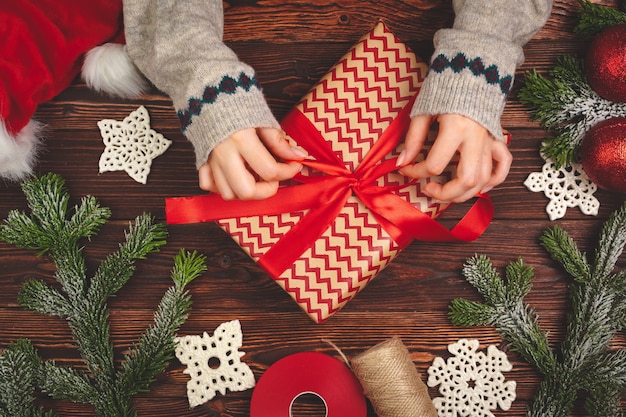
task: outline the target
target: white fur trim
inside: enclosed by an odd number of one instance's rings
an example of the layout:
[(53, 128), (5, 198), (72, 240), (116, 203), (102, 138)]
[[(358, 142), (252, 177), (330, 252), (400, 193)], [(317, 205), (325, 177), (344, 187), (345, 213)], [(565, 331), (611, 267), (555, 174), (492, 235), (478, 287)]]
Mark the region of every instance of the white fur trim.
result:
[(148, 85), (147, 81), (131, 60), (125, 49), (124, 45), (113, 43), (108, 43), (96, 47), (90, 50), (86, 55), (82, 69), (82, 77), (89, 87), (99, 92), (124, 98), (130, 98), (139, 96), (148, 89)]
[(38, 145), (41, 141), (40, 136), (43, 125), (37, 121), (31, 120), (17, 135), (13, 136), (8, 133), (4, 121), (0, 120), (0, 177), (12, 181), (19, 181), (32, 174), (33, 168), (36, 161)]

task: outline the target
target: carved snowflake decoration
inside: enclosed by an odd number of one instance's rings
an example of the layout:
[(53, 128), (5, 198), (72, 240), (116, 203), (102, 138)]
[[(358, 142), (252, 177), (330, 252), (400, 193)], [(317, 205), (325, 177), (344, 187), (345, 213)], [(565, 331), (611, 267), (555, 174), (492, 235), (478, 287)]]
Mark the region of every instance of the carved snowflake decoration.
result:
[(98, 126), (105, 145), (105, 149), (100, 158), (99, 165), (100, 173), (111, 171), (126, 171), (131, 178), (140, 183), (145, 184), (151, 168), (152, 160), (164, 153), (169, 147), (172, 142), (159, 133), (150, 128), (150, 118), (145, 106), (141, 106), (122, 121), (105, 119), (98, 122)]
[(564, 216), (568, 207), (573, 207), (578, 206), (583, 213), (589, 215), (597, 215), (600, 204), (598, 200), (593, 195), (598, 188), (590, 179), (584, 171), (581, 164), (573, 162), (568, 166), (563, 166), (557, 170), (553, 161), (547, 158), (541, 172), (535, 172), (530, 174), (525, 181), (524, 184), (530, 191), (537, 192), (543, 191), (545, 196), (551, 199), (546, 208), (549, 218), (553, 221)]
[(209, 336), (206, 332), (201, 336), (187, 336), (174, 338), (178, 345), (175, 351), (177, 358), (188, 368), (183, 372), (192, 376), (187, 385), (187, 393), (190, 407), (192, 408), (213, 399), (218, 391), (224, 396), (227, 389), (231, 391), (242, 391), (255, 387), (254, 375), (248, 365), (239, 360), (245, 353), (238, 350), (242, 345), (242, 335), (240, 323), (237, 319), (229, 322), (223, 323), (216, 329), (213, 336)]
[(472, 416), (470, 417), (495, 416), (490, 412), (498, 407), (507, 412), (515, 398), (516, 381), (506, 381), (502, 373), (511, 370), (512, 366), (508, 360), (506, 354), (493, 346), (489, 346), (486, 354), (478, 351), (479, 341), (463, 339), (449, 345), (448, 350), (453, 356), (446, 361), (437, 356), (428, 370), (428, 379), (427, 384), (430, 388), (439, 385), (439, 392), (443, 397), (434, 398), (433, 402), (438, 412), (438, 417)]

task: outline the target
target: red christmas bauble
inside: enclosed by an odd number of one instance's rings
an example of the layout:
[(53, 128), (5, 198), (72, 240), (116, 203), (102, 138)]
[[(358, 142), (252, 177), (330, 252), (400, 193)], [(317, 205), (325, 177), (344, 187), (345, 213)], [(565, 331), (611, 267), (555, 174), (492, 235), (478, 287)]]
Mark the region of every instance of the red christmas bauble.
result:
[(591, 88), (599, 95), (608, 100), (616, 102), (626, 102), (626, 24), (620, 24), (608, 28), (596, 36), (589, 47), (585, 59), (585, 73), (587, 81)]
[(626, 193), (626, 117), (617, 117), (608, 119), (598, 123), (590, 129), (583, 140), (580, 150), (581, 162), (585, 171), (592, 181), (599, 187), (606, 190), (622, 193)]

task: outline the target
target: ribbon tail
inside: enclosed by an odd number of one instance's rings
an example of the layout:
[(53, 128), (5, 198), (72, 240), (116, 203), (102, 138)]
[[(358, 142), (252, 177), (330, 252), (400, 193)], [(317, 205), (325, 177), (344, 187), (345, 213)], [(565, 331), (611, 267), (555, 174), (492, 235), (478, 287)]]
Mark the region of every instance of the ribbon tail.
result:
[(451, 232), (458, 240), (465, 241), (471, 241), (475, 240), (485, 232), (493, 218), (495, 210), (492, 202), (488, 194), (478, 194), (476, 202), (472, 206), (461, 220), (452, 228)]
[(406, 234), (417, 240), (433, 242), (473, 241), (483, 234), (489, 225), (493, 217), (494, 209), (492, 202), (487, 194), (479, 194), (477, 200), (459, 222), (453, 228), (448, 229), (435, 220), (395, 194), (385, 192), (381, 193), (360, 193), (359, 197), (369, 209), (381, 218), (395, 226), (400, 233), (399, 237), (402, 238)]
[(165, 208), (167, 224), (182, 224), (202, 222), (208, 222), (231, 218), (271, 215), (307, 210), (322, 204), (320, 199), (327, 195), (322, 192), (329, 189), (334, 190), (338, 187), (330, 188), (337, 182), (332, 178), (325, 178), (309, 183), (279, 188), (277, 194), (265, 200), (225, 200), (218, 194), (210, 194), (187, 197), (179, 197), (167, 198)]

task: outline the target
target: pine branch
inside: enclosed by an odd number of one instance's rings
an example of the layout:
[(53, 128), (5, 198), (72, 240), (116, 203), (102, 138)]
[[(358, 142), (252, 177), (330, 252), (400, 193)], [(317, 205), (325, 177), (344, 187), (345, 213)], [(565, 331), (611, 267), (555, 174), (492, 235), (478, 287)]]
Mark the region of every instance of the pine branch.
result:
[(554, 228), (546, 230), (540, 239), (542, 245), (554, 260), (558, 261), (569, 274), (576, 280), (582, 282), (588, 282), (591, 277), (591, 267), (588, 262), (585, 254), (580, 252), (574, 240), (559, 226), (555, 226)]
[(88, 376), (84, 372), (68, 367), (57, 366), (53, 361), (48, 361), (43, 364), (42, 373), (40, 384), (42, 391), (47, 393), (53, 398), (60, 400), (68, 400), (74, 402), (84, 403), (88, 404), (99, 395), (96, 388), (92, 386)]
[(56, 316), (64, 318), (70, 314), (72, 309), (71, 305), (65, 297), (57, 290), (48, 286), (45, 282), (36, 280), (28, 280), (22, 287), (18, 296), (18, 302), (20, 306), (29, 310), (51, 316)]
[(195, 279), (204, 271), (206, 270), (206, 257), (198, 254), (197, 252), (186, 252), (181, 250), (175, 260), (174, 267), (171, 275), (176, 287), (181, 290), (182, 290)]
[(604, 354), (596, 363), (593, 369), (583, 376), (586, 381), (585, 386), (593, 386), (594, 384), (603, 385), (622, 391), (626, 390), (626, 350), (622, 349)]
[(563, 367), (561, 363), (557, 363), (553, 370), (547, 374), (545, 378), (541, 383), (532, 401), (528, 407), (527, 417), (568, 417), (577, 397), (578, 390), (582, 385), (579, 379), (574, 378), (568, 370)]
[(510, 343), (513, 347), (525, 360), (533, 365), (542, 372), (551, 372), (554, 368), (557, 361), (553, 351), (550, 349), (546, 333), (542, 331), (538, 324), (537, 318), (534, 311), (521, 301), (508, 311), (503, 313), (495, 324), (495, 328), (502, 337)]
[(64, 180), (58, 175), (48, 174), (23, 182), (22, 189), (27, 199), (31, 213), (30, 217), (16, 210), (11, 211), (5, 223), (0, 229), (0, 237), (7, 242), (23, 248), (38, 250), (42, 253), (48, 252), (57, 266), (55, 277), (67, 294), (83, 293), (85, 282), (84, 278), (85, 270), (84, 260), (77, 245), (80, 238), (89, 238), (110, 218), (110, 210), (99, 206), (93, 198), (84, 198), (81, 205), (74, 206), (72, 219), (67, 221), (69, 199)]
[[(566, 333), (557, 355), (549, 348), (547, 338), (539, 327), (533, 311), (521, 300), (530, 290), (532, 275), (521, 259), (508, 265), (506, 272), (506, 282), (496, 279), (497, 273), (484, 256), (470, 257), (464, 270), (465, 277), (485, 298), (485, 304), (455, 299), (451, 304), (451, 317), (454, 324), (493, 325), (501, 336), (530, 363), (536, 366), (545, 377), (528, 409), (528, 417), (568, 417), (580, 392), (588, 391), (587, 409), (593, 417), (620, 415), (620, 397), (626, 390), (626, 349), (611, 350), (611, 343), (617, 332), (626, 328), (626, 271), (613, 271), (626, 243), (626, 203), (605, 222), (600, 235), (594, 266), (590, 265), (585, 255), (581, 253), (573, 239), (560, 227), (547, 229), (540, 240), (544, 248), (572, 277), (574, 282), (570, 287), (571, 313), (568, 317)], [(461, 318), (465, 312), (470, 319)]]
[[(626, 300), (626, 270), (622, 270), (610, 276), (607, 280), (609, 284), (613, 287), (615, 292), (617, 295), (616, 299)], [(613, 320), (615, 322), (615, 326), (618, 331), (626, 331), (626, 303), (619, 303), (614, 307)]]
[(621, 395), (626, 389), (626, 350), (622, 349), (615, 352), (609, 353), (599, 360), (595, 367), (583, 376), (584, 380), (583, 386), (588, 387), (588, 397), (585, 403), (585, 409), (589, 412), (592, 417), (615, 416), (621, 415)]
[(472, 284), (485, 299), (486, 303), (490, 305), (494, 305), (501, 304), (506, 297), (505, 286), (498, 273), (491, 263), (490, 259), (485, 256), (478, 255), (472, 258), (464, 264), (462, 273), (470, 284)]
[(94, 276), (87, 297), (95, 303), (101, 303), (122, 288), (132, 276), (134, 272), (134, 261), (144, 259), (150, 253), (158, 251), (165, 243), (167, 232), (164, 225), (154, 223), (154, 218), (150, 215), (146, 213), (136, 218), (126, 234), (126, 242), (120, 246), (118, 251), (108, 256), (100, 265)]
[(161, 372), (172, 358), (175, 347), (174, 337), (177, 331), (187, 319), (187, 314), (191, 307), (191, 298), (185, 287), (206, 270), (206, 257), (200, 255), (195, 252), (186, 252), (181, 250), (175, 258), (174, 267), (171, 274), (174, 286), (169, 289), (161, 300), (154, 317), (154, 323), (142, 336), (139, 344), (132, 349), (124, 360), (122, 370), (119, 376), (121, 391), (132, 395), (146, 390), (157, 374)]
[(534, 277), (534, 272), (532, 268), (525, 265), (523, 259), (519, 258), (517, 262), (512, 262), (506, 267), (505, 276), (507, 281), (506, 288), (506, 296), (510, 303), (517, 303), (523, 299), (532, 289), (532, 281)]
[[(601, 233), (600, 242), (596, 251), (598, 257), (604, 260), (598, 262), (602, 267), (596, 267), (592, 273), (586, 270), (587, 276), (576, 275), (579, 271), (575, 268), (568, 268), (567, 259), (561, 262), (573, 278), (577, 281), (570, 289), (572, 312), (569, 318), (566, 336), (562, 344), (562, 354), (564, 362), (573, 372), (579, 372), (581, 377), (589, 373), (598, 366), (597, 361), (603, 357), (616, 333), (620, 328), (620, 319), (625, 312), (623, 304), (623, 290), (616, 289), (611, 272), (623, 248), (624, 238), (617, 235), (624, 232), (626, 217), (626, 204), (621, 210), (615, 211), (604, 225)], [(565, 232), (561, 231), (562, 239), (566, 248), (562, 253), (574, 258), (582, 258), (575, 245)], [(592, 384), (588, 389), (595, 389)], [(544, 236), (550, 235), (548, 230)], [(611, 259), (607, 265), (606, 259)]]
[(70, 222), (66, 220), (68, 213), (69, 195), (65, 187), (65, 182), (60, 176), (53, 174), (49, 174), (24, 182), (22, 188), (31, 211), (31, 217), (15, 210), (11, 211), (1, 231), (1, 235), (4, 240), (19, 247), (46, 252), (60, 244), (59, 239), (63, 238), (67, 246), (72, 247), (80, 238), (93, 236), (101, 225), (105, 224), (110, 216), (110, 210), (99, 206), (95, 199), (87, 197), (83, 199), (81, 205), (74, 207), (75, 214)]
[(27, 339), (21, 339), (9, 345), (0, 358), (0, 417), (52, 417), (57, 415), (52, 411), (46, 411), (35, 405), (35, 386), (41, 365), (39, 357), (35, 349)]
[(70, 231), (70, 239), (75, 242), (82, 238), (87, 238), (95, 235), (99, 232), (100, 226), (104, 225), (109, 218), (111, 213), (108, 208), (101, 207), (95, 197), (89, 196), (81, 198), (81, 204), (74, 207), (74, 213), (67, 224), (66, 229)]
[(581, 110), (578, 106), (572, 106), (574, 101), (581, 101), (580, 97), (587, 99), (595, 99), (595, 94), (585, 81), (582, 65), (582, 61), (572, 56), (564, 56), (559, 58), (556, 65), (549, 73), (550, 78), (546, 78), (534, 70), (529, 73), (519, 96), (523, 102), (533, 108), (532, 114), (541, 122), (544, 127), (549, 128), (556, 127), (570, 121), (578, 116)]
[[(49, 174), (23, 183), (22, 188), (28, 203), (29, 208), (31, 208), (32, 217), (38, 224), (40, 229), (45, 236), (58, 237), (66, 221), (66, 215), (70, 197), (65, 188), (65, 181), (59, 176), (52, 174)], [(49, 241), (50, 246), (54, 245), (54, 241)]]
[(613, 270), (618, 259), (623, 252), (626, 241), (626, 203), (624, 203), (620, 209), (614, 212), (603, 226), (600, 236), (599, 245), (596, 251), (594, 266), (594, 275), (600, 277), (608, 276)]
[(529, 108), (534, 121), (538, 121), (546, 129), (551, 131), (556, 135), (546, 139), (541, 150), (544, 157), (553, 161), (558, 168), (568, 165), (574, 161), (583, 139), (588, 130), (598, 122), (613, 117), (626, 116), (626, 105), (606, 100), (593, 91), (585, 79), (581, 61), (571, 56), (565, 56), (560, 58), (557, 64), (549, 73), (550, 78), (546, 78), (533, 69), (527, 74), (524, 83), (518, 94), (520, 101)]
[(572, 312), (569, 316), (566, 335), (561, 345), (562, 362), (569, 368), (571, 373), (577, 373), (582, 376), (595, 366), (596, 362), (606, 351), (617, 330), (616, 323), (612, 319), (613, 303), (621, 301), (616, 299), (616, 294), (604, 284), (594, 279), (587, 283), (575, 283), (570, 288), (570, 295), (572, 307)]
[[(135, 416), (132, 398), (136, 393), (144, 391), (173, 356), (175, 333), (186, 320), (191, 304), (191, 298), (185, 287), (205, 270), (205, 256), (181, 251), (176, 258), (172, 274), (174, 284), (165, 294), (155, 313), (155, 320), (126, 357), (120, 370), (116, 370), (113, 345), (111, 341), (107, 300), (124, 286), (132, 276), (135, 269), (135, 262), (160, 249), (165, 243), (167, 232), (164, 225), (155, 223), (154, 218), (146, 213), (137, 217), (125, 235), (125, 242), (120, 245), (118, 250), (101, 262), (94, 277), (87, 277), (83, 251), (79, 244), (80, 239), (93, 236), (110, 216), (110, 210), (101, 207), (93, 197), (84, 197), (70, 215), (68, 208), (69, 196), (60, 177), (51, 174), (26, 181), (22, 186), (31, 210), (31, 216), (12, 210), (0, 231), (0, 236), (8, 242), (48, 253), (56, 266), (55, 278), (62, 288), (53, 288), (40, 281), (26, 281), (18, 299), (22, 306), (44, 314), (60, 316), (66, 319), (88, 372), (60, 366), (50, 362), (38, 367), (40, 388), (55, 398), (92, 404), (97, 416)], [(13, 417), (11, 409), (0, 402), (0, 417), (4, 411)], [(17, 393), (11, 391), (6, 395), (10, 398)]]
[(623, 416), (621, 408), (621, 391), (612, 389), (610, 386), (596, 386), (585, 400), (585, 408), (591, 417), (604, 417)]
[(45, 253), (51, 244), (47, 241), (51, 239), (41, 231), (34, 221), (30, 217), (23, 213), (14, 210), (9, 212), (8, 216), (4, 223), (0, 228), (0, 238), (6, 242), (25, 249), (42, 251), (40, 254)]
[(581, 35), (594, 35), (611, 26), (626, 23), (626, 12), (598, 4), (594, 4), (587, 0), (578, 0), (582, 8), (580, 13), (578, 25), (574, 28), (574, 33)]
[(113, 347), (110, 337), (109, 314), (106, 305), (94, 305), (84, 301), (79, 304), (74, 304), (72, 313), (68, 318), (68, 324), (75, 340), (79, 351), (95, 381), (96, 385), (103, 391), (106, 387), (114, 384), (115, 373), (114, 368), (114, 356)]
[(540, 329), (534, 313), (523, 301), (523, 297), (530, 291), (533, 274), (532, 269), (526, 266), (521, 259), (507, 267), (507, 283), (505, 284), (487, 257), (479, 255), (471, 258), (466, 262), (463, 268), (463, 276), (485, 297), (485, 304), (473, 302), (461, 299), (453, 300), (450, 309), (450, 316), (454, 324), (463, 325), (482, 325), (491, 324), (495, 326), (497, 331), (528, 361), (544, 372), (548, 372), (555, 366), (556, 360), (553, 353), (549, 347), (546, 334)]
[(498, 316), (498, 310), (486, 304), (460, 298), (458, 299), (453, 299), (450, 306), (449, 318), (454, 325), (466, 327), (473, 326), (485, 326), (494, 324)]

